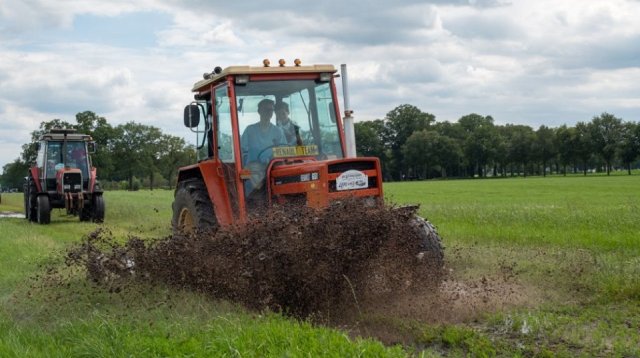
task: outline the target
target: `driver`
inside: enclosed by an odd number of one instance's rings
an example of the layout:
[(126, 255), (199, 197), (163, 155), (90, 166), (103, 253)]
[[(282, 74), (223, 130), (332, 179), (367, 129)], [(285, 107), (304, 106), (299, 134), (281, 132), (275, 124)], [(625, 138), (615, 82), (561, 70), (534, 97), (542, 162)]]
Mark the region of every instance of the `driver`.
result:
[(274, 101), (270, 99), (263, 99), (258, 104), (258, 113), (260, 117), (259, 122), (248, 126), (244, 131), (241, 137), (241, 144), (243, 152), (243, 164), (247, 164), (253, 162), (260, 162), (265, 164), (269, 162), (272, 155), (271, 147), (286, 144), (286, 139), (282, 130), (277, 126), (271, 123), (271, 119), (274, 113)]

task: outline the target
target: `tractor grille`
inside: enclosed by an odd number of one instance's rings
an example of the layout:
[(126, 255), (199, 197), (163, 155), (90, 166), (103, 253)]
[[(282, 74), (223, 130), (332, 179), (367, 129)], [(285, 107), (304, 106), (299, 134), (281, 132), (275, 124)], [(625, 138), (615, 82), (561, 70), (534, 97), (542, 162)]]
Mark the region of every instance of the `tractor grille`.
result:
[(62, 186), (63, 192), (71, 192), (73, 193), (82, 191), (82, 174), (78, 172), (73, 172), (69, 173), (63, 173)]
[(329, 165), (328, 170), (329, 173), (340, 173), (344, 172), (348, 170), (357, 170), (362, 171), (367, 170), (371, 170), (375, 169), (375, 162), (371, 161), (352, 161), (348, 162), (344, 162), (332, 164)]

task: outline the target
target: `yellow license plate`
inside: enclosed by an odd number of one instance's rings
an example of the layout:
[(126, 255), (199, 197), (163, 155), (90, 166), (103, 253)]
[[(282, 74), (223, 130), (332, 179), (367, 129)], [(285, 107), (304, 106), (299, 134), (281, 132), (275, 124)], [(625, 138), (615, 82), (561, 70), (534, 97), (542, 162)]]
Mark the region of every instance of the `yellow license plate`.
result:
[(277, 158), (280, 157), (306, 156), (313, 156), (318, 155), (318, 149), (316, 145), (309, 145), (305, 146), (297, 146), (275, 147), (273, 149), (273, 156)]

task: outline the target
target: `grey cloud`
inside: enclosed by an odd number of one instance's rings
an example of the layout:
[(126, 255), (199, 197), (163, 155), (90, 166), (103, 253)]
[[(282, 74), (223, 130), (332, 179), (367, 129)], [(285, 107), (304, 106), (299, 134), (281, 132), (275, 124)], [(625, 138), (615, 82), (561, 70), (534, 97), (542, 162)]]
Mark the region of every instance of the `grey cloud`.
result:
[(604, 41), (589, 41), (572, 44), (565, 47), (565, 55), (556, 59), (559, 65), (566, 68), (573, 68), (577, 67), (582, 68), (609, 69), (636, 67), (640, 67), (640, 35), (637, 34), (633, 36), (609, 38)]
[(490, 16), (477, 16), (460, 18), (443, 21), (443, 27), (456, 36), (467, 39), (473, 39), (477, 38), (493, 40), (512, 39), (516, 39), (526, 37), (525, 32), (511, 19), (496, 15)]
[(322, 38), (347, 44), (371, 45), (369, 44), (409, 43), (415, 40), (414, 32), (432, 27), (433, 16), (430, 16), (434, 5), (443, 5), (489, 7), (502, 5), (500, 1), (470, 1), (456, 0), (428, 1), (410, 0), (392, 4), (387, 1), (353, 2), (331, 1), (308, 2), (301, 6), (298, 2), (286, 1), (270, 4), (259, 9), (251, 8), (244, 2), (222, 3), (217, 1), (211, 2), (192, 1), (187, 3), (185, 8), (201, 14), (209, 13), (220, 19), (232, 18), (237, 30), (263, 31), (290, 38), (309, 39), (309, 37)]

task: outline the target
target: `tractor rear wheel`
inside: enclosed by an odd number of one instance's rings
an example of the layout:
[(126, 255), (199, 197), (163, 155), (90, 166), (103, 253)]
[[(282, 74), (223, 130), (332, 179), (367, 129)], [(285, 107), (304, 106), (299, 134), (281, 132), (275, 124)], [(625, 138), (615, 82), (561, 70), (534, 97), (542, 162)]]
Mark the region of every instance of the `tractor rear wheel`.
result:
[(191, 233), (197, 231), (217, 230), (218, 224), (214, 212), (213, 207), (204, 183), (198, 179), (191, 179), (180, 183), (175, 193), (175, 198), (172, 206), (173, 212), (172, 223), (174, 234), (181, 233)]
[(47, 195), (39, 195), (37, 198), (37, 222), (40, 224), (50, 224), (50, 218), (51, 210), (49, 198)]
[(37, 222), (37, 197), (36, 199), (37, 191), (37, 187), (35, 181), (30, 177), (29, 177), (24, 187), (24, 197), (25, 213), (25, 217), (28, 221)]

